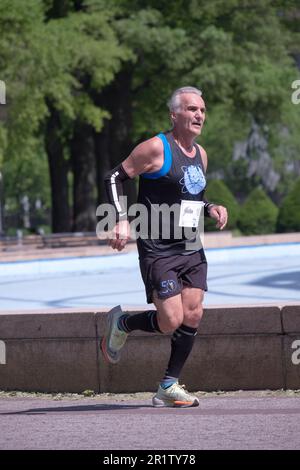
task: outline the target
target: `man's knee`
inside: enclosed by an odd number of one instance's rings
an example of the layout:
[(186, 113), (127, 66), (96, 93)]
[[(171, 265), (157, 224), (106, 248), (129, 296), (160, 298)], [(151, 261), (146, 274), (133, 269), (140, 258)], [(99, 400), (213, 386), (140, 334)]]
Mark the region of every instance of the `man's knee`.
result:
[(165, 334), (172, 333), (183, 323), (183, 316), (181, 315), (176, 315), (172, 314), (174, 315), (158, 315), (158, 322), (161, 332)]
[(183, 322), (185, 325), (197, 328), (198, 327), (202, 317), (203, 313), (203, 309), (202, 304), (198, 304), (194, 305), (193, 304), (186, 306), (184, 309), (184, 315)]

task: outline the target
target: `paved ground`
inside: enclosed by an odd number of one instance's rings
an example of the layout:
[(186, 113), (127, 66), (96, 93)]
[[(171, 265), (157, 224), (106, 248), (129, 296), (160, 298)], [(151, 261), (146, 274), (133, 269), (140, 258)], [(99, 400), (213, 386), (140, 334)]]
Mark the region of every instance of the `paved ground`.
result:
[[(117, 304), (146, 307), (144, 288), (139, 271), (137, 252), (110, 256), (38, 261), (19, 263), (0, 264), (0, 310), (53, 308), (89, 308), (110, 307)], [(244, 304), (272, 303), (277, 305), (300, 301), (300, 243), (296, 244), (275, 245), (214, 250), (207, 250), (208, 266), (208, 291), (205, 296), (205, 305)]]
[(300, 449), (300, 391), (274, 391), (241, 392), (227, 393), (210, 393), (198, 392), (197, 395), (201, 398), (199, 407), (190, 409), (155, 409), (151, 407), (151, 394), (115, 395), (106, 394), (87, 398), (78, 395), (56, 396), (44, 395), (0, 393), (0, 449), (53, 449), (158, 450), (247, 449)]

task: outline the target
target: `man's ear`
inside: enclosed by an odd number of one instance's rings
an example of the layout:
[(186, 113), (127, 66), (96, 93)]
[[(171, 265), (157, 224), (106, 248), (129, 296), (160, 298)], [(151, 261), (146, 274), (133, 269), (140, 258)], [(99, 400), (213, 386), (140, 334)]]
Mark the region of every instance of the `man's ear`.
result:
[(177, 118), (177, 114), (175, 112), (171, 112), (170, 115), (171, 121), (174, 122), (175, 122)]

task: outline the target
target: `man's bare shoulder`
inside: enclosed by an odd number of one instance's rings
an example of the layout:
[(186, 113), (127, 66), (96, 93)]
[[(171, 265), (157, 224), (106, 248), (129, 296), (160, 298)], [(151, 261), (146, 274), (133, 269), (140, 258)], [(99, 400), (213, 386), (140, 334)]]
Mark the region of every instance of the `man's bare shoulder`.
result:
[(156, 136), (153, 137), (142, 142), (136, 146), (132, 153), (137, 154), (144, 155), (152, 157), (159, 156), (163, 151), (163, 144), (160, 138)]
[(123, 166), (125, 170), (130, 177), (136, 176), (142, 173), (158, 171), (161, 167), (163, 163), (164, 154), (163, 143), (160, 138), (155, 136), (142, 142), (135, 147), (127, 159), (123, 162)]

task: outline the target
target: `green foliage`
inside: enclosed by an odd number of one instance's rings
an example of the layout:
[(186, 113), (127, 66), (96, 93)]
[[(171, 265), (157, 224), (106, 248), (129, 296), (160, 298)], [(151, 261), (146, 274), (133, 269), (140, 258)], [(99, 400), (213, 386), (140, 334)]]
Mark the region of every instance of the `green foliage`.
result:
[(291, 232), (300, 231), (300, 179), (298, 179), (294, 185), (292, 189), (285, 198), (280, 208), (278, 216), (277, 227), (278, 232)]
[(4, 158), (4, 149), (6, 148), (7, 142), (7, 133), (5, 128), (3, 124), (2, 125), (0, 121), (0, 172), (2, 167)]
[[(61, 139), (67, 144), (72, 133), (75, 120), (91, 124), (98, 132), (102, 128), (104, 119), (110, 117), (106, 110), (96, 105), (89, 93), (90, 89), (98, 90), (110, 82), (127, 56), (127, 48), (119, 44), (115, 33), (109, 23), (111, 18), (109, 12), (104, 13), (73, 12), (72, 2), (68, 2), (68, 17), (45, 20), (45, 13), (51, 2), (47, 2), (46, 8), (42, 1), (30, 0), (24, 2), (3, 0), (0, 4), (0, 28), (2, 33), (0, 40), (0, 77), (7, 85), (7, 117), (0, 129), (0, 162), (3, 168), (5, 197), (18, 199), (24, 194), (40, 198), (48, 204), (50, 187), (47, 160), (43, 147), (44, 143), (45, 122), (49, 114), (48, 107), (49, 103), (61, 113)], [(89, 83), (89, 89), (84, 82)]]
[[(291, 102), (291, 98), (289, 97), (284, 106), (282, 123), (279, 123), (270, 127), (269, 136), (269, 144), (270, 152), (273, 158), (275, 170), (281, 175), (277, 190), (280, 195), (286, 195), (295, 181), (295, 177), (299, 174), (300, 160), (300, 112), (300, 105), (296, 105)], [(290, 87), (290, 92), (293, 90)]]
[(276, 226), (276, 222), (278, 213), (278, 209), (266, 194), (262, 188), (258, 187), (252, 191), (241, 208), (238, 221), (238, 225), (244, 235), (250, 235), (274, 233)]
[(42, 147), (34, 146), (35, 158), (23, 158), (21, 157), (4, 165), (4, 191), (6, 195), (6, 203), (7, 207), (14, 206), (17, 210), (17, 204), (24, 195), (28, 195), (33, 202), (37, 199), (41, 199), (44, 205), (49, 208), (51, 206), (50, 185), (48, 167), (47, 157)]
[[(132, 65), (134, 98), (133, 139), (139, 141), (169, 126), (165, 103), (173, 89), (188, 84), (201, 87), (208, 111), (207, 119), (201, 140), (209, 155), (209, 172), (223, 170), (224, 178), (228, 177), (227, 171), (231, 160), (234, 142), (245, 138), (249, 130), (252, 116), (259, 123), (269, 124), (272, 129), (285, 123), (292, 112), (291, 108), (286, 113), (286, 103), (290, 102), (290, 83), (295, 79), (296, 69), (288, 50), (296, 34), (289, 31), (286, 19), (295, 4), (291, 2), (264, 0), (260, 2), (233, 0), (224, 0), (209, 2), (202, 0), (195, 0), (171, 2), (153, 0), (145, 2), (141, 0), (112, 0), (110, 5), (118, 10), (120, 20), (115, 22), (115, 27), (122, 40), (130, 47), (136, 58)], [(299, 120), (293, 120), (293, 135), (300, 135)], [(102, 1), (90, 0), (95, 5), (104, 5)]]
[[(0, 0), (0, 77), (7, 85), (7, 115), (0, 127), (0, 168), (4, 175), (5, 198), (17, 199), (24, 193), (50, 203), (50, 186), (44, 144), (50, 106), (59, 112), (61, 125), (60, 137), (65, 147), (65, 158), (69, 159), (69, 145), (76, 125), (91, 125), (98, 133), (113, 116), (106, 103), (101, 102), (101, 92), (116, 83), (129, 96), (130, 118), (128, 124), (133, 146), (139, 141), (170, 127), (166, 102), (174, 88), (191, 84), (202, 89), (207, 108), (207, 120), (200, 140), (210, 157), (208, 171), (224, 178), (236, 194), (243, 188), (247, 193), (257, 181), (247, 181), (247, 170), (240, 161), (232, 166), (232, 150), (235, 142), (246, 138), (252, 118), (269, 127), (270, 152), (277, 170), (283, 175), (279, 188), (284, 193), (294, 176), (292, 172), (288, 177), (286, 167), (297, 168), (299, 160), (300, 137), (299, 106), (291, 105), (291, 84), (298, 74), (291, 55), (299, 53), (299, 25), (296, 0), (261, 0), (257, 2), (250, 0), (179, 0), (172, 2), (165, 0), (54, 0)], [(123, 86), (118, 81), (124, 69), (131, 78), (129, 85)], [(118, 101), (112, 96), (111, 101), (118, 117), (123, 112)], [(111, 141), (122, 132), (117, 125), (112, 132)]]
[[(239, 206), (230, 190), (222, 180), (209, 180), (206, 191), (205, 196), (208, 201), (216, 204), (226, 206), (228, 213), (228, 223), (225, 230), (231, 230), (236, 227), (239, 211)], [(220, 230), (215, 228), (216, 221), (207, 217), (205, 220), (205, 230), (209, 231), (213, 231)]]
[[(231, 165), (233, 148), (236, 141), (241, 141), (246, 139), (248, 130), (250, 126), (249, 117), (247, 116), (233, 116), (229, 105), (220, 103), (207, 110), (205, 126), (201, 138), (201, 145), (207, 150), (208, 156), (208, 170), (209, 174), (217, 172), (227, 177), (229, 165)], [(230, 116), (230, 126), (228, 122)]]

